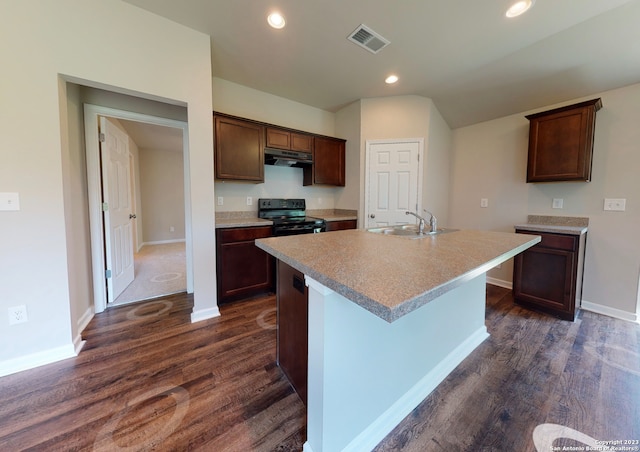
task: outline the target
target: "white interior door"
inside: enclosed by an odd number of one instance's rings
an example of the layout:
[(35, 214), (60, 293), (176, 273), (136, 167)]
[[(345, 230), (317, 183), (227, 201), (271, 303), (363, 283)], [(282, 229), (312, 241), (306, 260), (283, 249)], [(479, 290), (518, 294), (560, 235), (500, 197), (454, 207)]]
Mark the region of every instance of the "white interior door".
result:
[(416, 217), (406, 216), (406, 211), (418, 212), (420, 201), (420, 186), (422, 170), (420, 165), (423, 142), (420, 138), (412, 140), (376, 141), (367, 141), (367, 160), (368, 164), (367, 177), (367, 228), (391, 225), (413, 223)]
[(134, 216), (131, 206), (132, 197), (130, 179), (129, 137), (105, 117), (100, 117), (102, 180), (102, 188), (105, 236), (107, 279), (107, 302), (112, 303), (134, 279), (133, 234), (132, 220)]

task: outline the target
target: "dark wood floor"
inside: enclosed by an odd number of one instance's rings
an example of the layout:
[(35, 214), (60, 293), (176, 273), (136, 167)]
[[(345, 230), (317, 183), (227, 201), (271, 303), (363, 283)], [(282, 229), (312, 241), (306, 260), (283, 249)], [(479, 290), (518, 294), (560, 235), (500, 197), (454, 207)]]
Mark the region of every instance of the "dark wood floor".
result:
[[(275, 300), (273, 296), (221, 306), (222, 317), (190, 324), (191, 297), (177, 294), (149, 303), (117, 307), (95, 316), (83, 334), (87, 343), (77, 358), (0, 378), (0, 451), (113, 451), (117, 449), (171, 451), (301, 451), (305, 431), (304, 407), (275, 364)], [(378, 446), (376, 451), (536, 451), (532, 432), (539, 425), (538, 436), (553, 435), (555, 423), (597, 440), (640, 440), (640, 326), (583, 311), (574, 324), (514, 306), (510, 291), (488, 285), (487, 325), (491, 336)], [(581, 445), (575, 441), (559, 441), (553, 445)]]

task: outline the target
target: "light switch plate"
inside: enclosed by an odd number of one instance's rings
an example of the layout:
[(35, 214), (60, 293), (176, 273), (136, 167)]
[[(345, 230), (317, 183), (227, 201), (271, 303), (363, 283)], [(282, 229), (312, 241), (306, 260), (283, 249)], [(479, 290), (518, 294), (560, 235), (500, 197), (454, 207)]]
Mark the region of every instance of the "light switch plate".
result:
[(20, 211), (19, 198), (19, 194), (10, 192), (2, 192), (0, 195), (0, 211)]
[(604, 211), (626, 211), (626, 199), (622, 198), (605, 198), (604, 203)]

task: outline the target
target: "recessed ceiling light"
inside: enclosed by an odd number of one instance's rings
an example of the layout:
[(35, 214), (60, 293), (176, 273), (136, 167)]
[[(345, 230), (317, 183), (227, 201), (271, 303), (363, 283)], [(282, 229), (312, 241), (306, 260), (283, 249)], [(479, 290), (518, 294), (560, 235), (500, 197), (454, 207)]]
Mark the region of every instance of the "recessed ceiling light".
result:
[(389, 84), (393, 84), (397, 82), (399, 80), (397, 75), (390, 75), (385, 79), (385, 83)]
[(269, 15), (267, 19), (270, 26), (277, 29), (282, 29), (285, 25), (285, 18), (280, 13), (274, 12)]
[(506, 17), (511, 18), (516, 17), (524, 13), (532, 7), (535, 1), (536, 0), (519, 0), (510, 6), (506, 13)]

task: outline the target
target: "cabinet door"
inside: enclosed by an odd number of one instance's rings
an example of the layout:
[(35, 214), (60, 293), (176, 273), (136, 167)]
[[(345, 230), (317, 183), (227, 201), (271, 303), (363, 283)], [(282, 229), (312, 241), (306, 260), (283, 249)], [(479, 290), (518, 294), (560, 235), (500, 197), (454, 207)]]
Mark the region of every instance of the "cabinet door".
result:
[(302, 400), (306, 404), (307, 396), (308, 334), (308, 290), (304, 282), (304, 275), (281, 261), (278, 261), (277, 306), (277, 320), (278, 324), (277, 337), (277, 362), (291, 383)]
[(308, 185), (315, 184), (324, 185), (345, 186), (345, 141), (341, 140), (322, 137), (315, 137), (314, 141), (312, 175), (308, 169), (304, 174), (303, 185)]
[(340, 230), (353, 229), (357, 229), (357, 220), (342, 220), (338, 221), (326, 221), (326, 231), (328, 232)]
[(291, 132), (290, 136), (290, 140), (291, 150), (312, 153), (313, 149), (313, 136), (299, 133)]
[(530, 122), (528, 164), (527, 169), (527, 182), (574, 181), (589, 181), (591, 176), (593, 144), (595, 124), (595, 112), (601, 107), (600, 98), (595, 100), (527, 116)]
[(514, 298), (517, 303), (534, 308), (538, 308), (557, 315), (564, 319), (574, 320), (576, 311), (575, 301), (576, 295), (576, 275), (577, 255), (575, 251), (569, 251), (565, 249), (559, 249), (545, 248), (539, 244), (514, 257), (514, 279), (513, 284)]
[(271, 237), (271, 227), (256, 227), (249, 228), (218, 229), (216, 233), (217, 237), (217, 267), (218, 297), (220, 302), (235, 300), (255, 294), (272, 291), (274, 283), (274, 258), (259, 248), (255, 246), (255, 238)]
[(266, 127), (266, 147), (286, 150), (290, 150), (291, 146), (291, 132), (281, 129), (272, 127)]
[(264, 182), (264, 127), (259, 124), (219, 115), (214, 115), (215, 141), (215, 170), (216, 178), (221, 179), (260, 182)]

